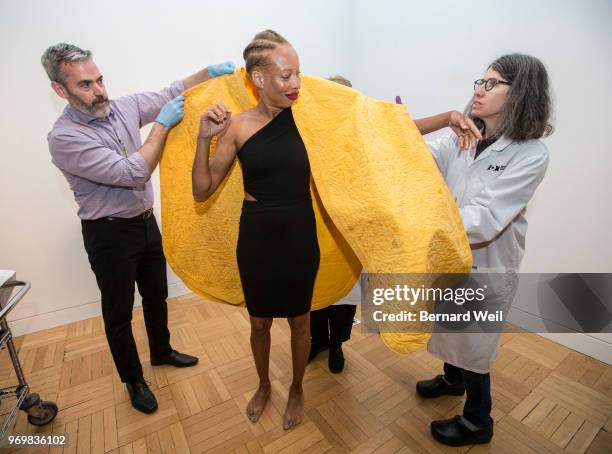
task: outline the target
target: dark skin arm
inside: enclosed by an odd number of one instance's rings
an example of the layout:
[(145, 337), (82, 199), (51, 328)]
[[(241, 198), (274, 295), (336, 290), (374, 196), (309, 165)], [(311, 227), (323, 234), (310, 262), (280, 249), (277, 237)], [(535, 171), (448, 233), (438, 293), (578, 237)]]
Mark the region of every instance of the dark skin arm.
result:
[[(195, 201), (200, 202), (207, 200), (214, 193), (229, 171), (237, 153), (238, 149), (235, 138), (235, 132), (231, 125), (231, 111), (222, 103), (218, 103), (209, 108), (201, 117), (199, 134), (197, 143), (196, 154), (192, 169), (192, 192)], [(212, 136), (219, 136), (214, 156), (209, 160), (209, 152)]]

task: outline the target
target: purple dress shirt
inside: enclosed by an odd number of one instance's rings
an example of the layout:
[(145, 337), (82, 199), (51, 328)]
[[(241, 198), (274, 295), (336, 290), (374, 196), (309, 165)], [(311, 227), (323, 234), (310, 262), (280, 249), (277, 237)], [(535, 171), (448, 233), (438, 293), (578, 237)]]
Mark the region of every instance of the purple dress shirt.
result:
[(150, 176), (144, 159), (138, 150), (142, 145), (139, 129), (156, 118), (163, 105), (180, 94), (184, 89), (183, 81), (176, 81), (169, 87), (157, 93), (147, 92), (122, 97), (109, 101), (110, 111), (108, 117), (99, 119), (81, 112), (69, 105), (65, 109), (54, 125), (48, 136), (48, 143), (53, 162), (64, 174), (79, 206), (78, 215), (81, 219), (91, 220), (109, 216), (128, 218), (136, 216), (152, 207), (154, 198)]

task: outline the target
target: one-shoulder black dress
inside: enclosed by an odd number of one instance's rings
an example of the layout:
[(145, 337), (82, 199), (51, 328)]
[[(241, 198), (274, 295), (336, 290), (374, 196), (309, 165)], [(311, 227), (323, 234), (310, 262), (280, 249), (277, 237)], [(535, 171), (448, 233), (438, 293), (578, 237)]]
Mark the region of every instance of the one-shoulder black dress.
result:
[(237, 257), (241, 281), (249, 315), (259, 317), (293, 317), (310, 312), (314, 283), (319, 264), (320, 255), (316, 231), (316, 224), (309, 187), (310, 183), (310, 168), (306, 149), (295, 124), (291, 109), (285, 109), (246, 141), (237, 154), (242, 167), (244, 190), (258, 201), (244, 200), (242, 209), (237, 247)]

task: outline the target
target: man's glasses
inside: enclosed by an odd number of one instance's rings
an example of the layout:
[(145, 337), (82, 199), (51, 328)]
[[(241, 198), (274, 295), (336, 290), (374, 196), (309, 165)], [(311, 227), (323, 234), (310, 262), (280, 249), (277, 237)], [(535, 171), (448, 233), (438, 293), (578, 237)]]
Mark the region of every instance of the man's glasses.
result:
[(483, 86), (484, 84), (485, 91), (491, 91), (495, 86), (499, 84), (508, 85), (512, 85), (510, 82), (499, 80), (495, 78), (491, 78), (487, 79), (479, 79), (475, 81), (474, 82), (474, 91), (476, 91), (478, 87)]

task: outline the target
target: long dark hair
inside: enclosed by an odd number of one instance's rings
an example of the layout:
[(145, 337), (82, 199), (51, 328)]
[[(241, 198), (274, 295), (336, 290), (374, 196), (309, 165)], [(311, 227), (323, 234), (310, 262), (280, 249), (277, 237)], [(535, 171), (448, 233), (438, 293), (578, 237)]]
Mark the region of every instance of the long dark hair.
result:
[[(537, 139), (552, 134), (554, 128), (549, 122), (552, 111), (552, 105), (548, 74), (542, 62), (533, 56), (515, 53), (499, 57), (489, 65), (490, 69), (497, 71), (504, 79), (512, 83), (508, 92), (507, 99), (502, 109), (498, 126), (495, 135), (503, 135), (515, 141), (523, 141), (531, 139)], [(467, 107), (466, 112), (470, 114), (472, 107), (473, 99)], [(482, 124), (481, 119), (475, 118), (476, 122)]]

